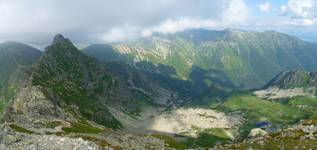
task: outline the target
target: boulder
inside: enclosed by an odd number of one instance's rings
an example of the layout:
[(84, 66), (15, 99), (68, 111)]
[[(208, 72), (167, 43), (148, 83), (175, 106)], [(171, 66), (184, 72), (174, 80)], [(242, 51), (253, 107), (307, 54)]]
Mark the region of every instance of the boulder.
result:
[(249, 138), (262, 137), (268, 134), (267, 132), (259, 128), (255, 128), (251, 130), (248, 136)]

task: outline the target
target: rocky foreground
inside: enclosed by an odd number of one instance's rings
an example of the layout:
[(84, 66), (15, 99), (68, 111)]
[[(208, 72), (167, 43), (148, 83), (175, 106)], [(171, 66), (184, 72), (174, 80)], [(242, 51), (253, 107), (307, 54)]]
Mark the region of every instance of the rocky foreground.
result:
[(292, 150), (312, 150), (317, 149), (317, 124), (316, 120), (305, 120), (299, 124), (284, 128), (279, 131), (273, 133), (267, 134), (269, 133), (264, 133), (260, 130), (254, 131), (250, 133), (249, 138), (240, 143), (216, 146), (215, 149), (235, 149), (242, 150), (246, 149), (255, 150), (269, 149)]
[[(67, 149), (80, 150), (104, 150), (127, 149), (136, 149), (140, 150), (145, 149), (153, 149), (155, 150), (170, 149), (167, 144), (160, 140), (149, 136), (138, 136), (130, 134), (124, 134), (117, 132), (108, 132), (103, 134), (95, 135), (83, 134), (61, 135), (56, 134), (52, 135), (36, 133), (36, 132), (21, 128), (12, 129), (12, 124), (4, 124), (1, 126), (0, 137), (0, 149), (11, 150), (63, 150)], [(250, 132), (249, 138), (242, 142), (233, 144), (218, 145), (211, 149), (252, 149), (316, 149), (317, 141), (317, 122), (310, 120), (300, 123), (300, 124), (288, 127), (274, 133), (267, 133), (260, 129), (255, 130)]]
[(154, 138), (150, 136), (140, 136), (129, 134), (124, 134), (119, 132), (109, 131), (102, 134), (64, 134), (62, 133), (58, 134), (54, 134), (46, 132), (44, 134), (39, 131), (35, 130), (31, 130), (16, 126), (12, 124), (4, 124), (1, 126), (0, 137), (0, 149), (13, 150), (66, 150), (70, 149), (75, 150), (99, 150), (128, 149), (138, 149), (142, 150), (151, 149), (165, 149), (165, 143), (161, 140)]
[[(53, 150), (66, 149), (87, 150), (97, 150), (102, 149), (94, 143), (89, 141), (86, 141), (81, 138), (71, 138), (54, 136), (42, 135), (36, 135), (24, 134), (13, 132), (8, 131), (4, 131), (2, 132), (1, 133), (1, 140), (2, 142), (0, 146), (0, 149), (17, 150), (44, 150), (49, 149)], [(107, 149), (113, 149), (111, 148), (104, 148)]]

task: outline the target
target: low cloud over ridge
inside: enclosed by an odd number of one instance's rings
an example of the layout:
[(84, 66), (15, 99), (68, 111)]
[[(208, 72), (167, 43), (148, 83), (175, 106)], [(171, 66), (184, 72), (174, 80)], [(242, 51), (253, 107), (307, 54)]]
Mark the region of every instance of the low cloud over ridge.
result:
[[(194, 28), (202, 28), (219, 29), (228, 27), (254, 29), (265, 26), (274, 24), (277, 26), (312, 26), (316, 24), (316, 14), (311, 12), (316, 12), (315, 0), (306, 0), (302, 3), (298, 3), (299, 0), (290, 0), (279, 8), (283, 16), (274, 16), (268, 19), (258, 19), (262, 16), (254, 16), (252, 12), (252, 7), (258, 7), (260, 4), (250, 4), (248, 0), (179, 0), (161, 0), (157, 1), (147, 0), (128, 1), (120, 0), (97, 0), (93, 1), (79, 0), (70, 0), (66, 1), (62, 0), (26, 0), (22, 1), (18, 0), (0, 0), (0, 41), (11, 40), (23, 41), (35, 45), (46, 45), (53, 34), (60, 33), (65, 34), (79, 44), (85, 44), (95, 42), (113, 42), (125, 40), (143, 36), (149, 36), (154, 32), (158, 32), (167, 34)], [(268, 12), (270, 8), (266, 6), (262, 9)], [(294, 9), (296, 5), (300, 5), (302, 9)]]

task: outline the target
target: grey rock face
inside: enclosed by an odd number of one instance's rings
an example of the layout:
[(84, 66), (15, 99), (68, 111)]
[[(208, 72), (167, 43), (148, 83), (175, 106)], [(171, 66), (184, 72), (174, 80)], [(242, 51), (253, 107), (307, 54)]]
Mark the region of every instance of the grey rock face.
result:
[(256, 129), (252, 129), (249, 134), (248, 136), (249, 138), (262, 137), (268, 134), (267, 132), (259, 128), (254, 128)]
[(17, 96), (17, 97), (11, 104), (5, 115), (4, 119), (8, 121), (13, 122), (19, 123), (28, 126), (36, 127), (36, 123), (39, 124), (43, 124), (48, 121), (58, 118), (63, 119), (61, 118), (66, 118), (71, 119), (72, 117), (70, 116), (66, 117), (67, 113), (66, 113), (59, 107), (49, 100), (47, 98), (44, 94), (39, 86), (27, 86), (29, 87), (22, 88)]
[(5, 148), (3, 149), (12, 150), (64, 150), (100, 150), (101, 148), (94, 143), (89, 141), (86, 141), (80, 138), (71, 138), (54, 136), (42, 135), (36, 135), (32, 134), (26, 135), (27, 134), (22, 135), (18, 133), (16, 133), (10, 132), (12, 133), (1, 134), (1, 139), (0, 149)]

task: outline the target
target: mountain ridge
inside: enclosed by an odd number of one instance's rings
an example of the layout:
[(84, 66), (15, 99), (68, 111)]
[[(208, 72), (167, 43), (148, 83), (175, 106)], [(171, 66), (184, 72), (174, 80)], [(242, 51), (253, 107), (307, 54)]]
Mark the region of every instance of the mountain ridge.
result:
[[(42, 121), (46, 122), (53, 118), (68, 118), (71, 120), (81, 119), (75, 115), (83, 116), (87, 119), (111, 127), (116, 128), (120, 127), (120, 123), (113, 118), (105, 106), (101, 108), (100, 99), (96, 94), (103, 92), (105, 87), (112, 82), (111, 77), (103, 68), (99, 66), (91, 59), (80, 53), (74, 45), (67, 39), (60, 35), (57, 35), (54, 39), (51, 46), (47, 47), (46, 51), (32, 69), (32, 72), (29, 80), (13, 102), (11, 107), (5, 118), (19, 122), (33, 124), (37, 121), (41, 122)], [(99, 113), (104, 115), (94, 116)], [(38, 100), (39, 106), (35, 105)], [(99, 75), (95, 74), (98, 72), (102, 73)], [(98, 83), (99, 87), (97, 85), (97, 81), (101, 83)], [(21, 114), (18, 112), (24, 112)]]
[[(308, 71), (312, 71), (317, 69), (317, 64), (314, 60), (317, 55), (317, 48), (316, 44), (309, 43), (301, 40), (296, 37), (273, 31), (257, 32), (221, 30), (223, 31), (205, 30), (189, 30), (173, 34), (163, 35), (154, 35), (150, 37), (132, 41), (105, 45), (92, 45), (82, 50), (84, 53), (101, 61), (123, 61), (133, 66), (139, 62), (148, 62), (155, 65), (162, 64), (172, 67), (177, 71), (174, 77), (183, 80), (191, 80), (189, 76), (194, 65), (205, 71), (212, 70), (217, 70), (222, 72), (238, 87), (246, 89), (259, 88), (263, 86), (272, 78), (281, 71), (296, 69), (300, 69)], [(111, 58), (108, 57), (102, 58), (106, 53), (111, 54)]]
[(264, 88), (275, 87), (277, 87), (283, 89), (298, 88), (302, 88), (317, 87), (317, 72), (307, 72), (299, 70), (294, 70), (290, 71), (286, 71), (282, 72), (272, 79)]

